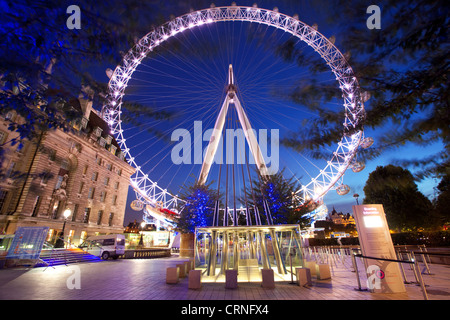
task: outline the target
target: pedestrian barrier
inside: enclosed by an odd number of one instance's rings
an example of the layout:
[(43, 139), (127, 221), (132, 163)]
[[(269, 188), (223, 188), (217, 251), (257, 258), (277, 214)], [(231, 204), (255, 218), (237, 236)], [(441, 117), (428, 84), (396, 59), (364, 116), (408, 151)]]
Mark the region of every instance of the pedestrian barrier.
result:
[(237, 270), (225, 270), (225, 288), (230, 289), (236, 289), (238, 286), (237, 278), (238, 272)]
[(316, 276), (316, 262), (314, 261), (306, 261), (305, 264), (306, 268), (308, 268), (309, 269), (312, 276)]
[(296, 272), (297, 282), (299, 286), (308, 286), (312, 285), (311, 273), (309, 268), (296, 268)]
[(166, 283), (169, 284), (175, 284), (179, 282), (179, 268), (177, 267), (168, 267), (166, 270)]
[(274, 273), (273, 269), (261, 269), (262, 279), (261, 287), (266, 288), (272, 289), (275, 288)]
[[(399, 263), (403, 271), (403, 266), (401, 265), (405, 263), (411, 265), (411, 268), (412, 267), (417, 281), (421, 287), (424, 299), (428, 301), (428, 295), (426, 290), (424, 281), (423, 280), (418, 262), (414, 259), (410, 260), (401, 260), (382, 258), (365, 256), (361, 254), (357, 254), (356, 251), (353, 256), (354, 266), (356, 272), (358, 283), (359, 290), (363, 290), (361, 288), (361, 284), (359, 279), (359, 275), (355, 258), (357, 257), (365, 259), (381, 260), (384, 261), (395, 262)], [(406, 277), (404, 271), (403, 273), (404, 281), (406, 281)]]
[(201, 287), (201, 277), (202, 275), (201, 270), (191, 270), (189, 271), (188, 280), (188, 288), (191, 289), (200, 289)]
[(181, 278), (185, 278), (186, 276), (186, 264), (184, 263), (180, 263), (182, 264), (177, 264), (176, 267), (178, 267), (179, 271), (179, 277)]
[(322, 280), (331, 279), (331, 277), (330, 266), (327, 264), (316, 264), (316, 276), (318, 280)]
[(187, 273), (191, 270), (195, 269), (195, 267), (193, 263), (193, 259), (189, 259), (191, 260), (184, 261), (184, 263), (186, 266), (186, 271)]
[(147, 259), (165, 257), (170, 257), (171, 255), (171, 249), (165, 249), (167, 248), (161, 249), (160, 248), (156, 249), (151, 248), (149, 249), (148, 249), (126, 250), (124, 254), (119, 256), (120, 259)]

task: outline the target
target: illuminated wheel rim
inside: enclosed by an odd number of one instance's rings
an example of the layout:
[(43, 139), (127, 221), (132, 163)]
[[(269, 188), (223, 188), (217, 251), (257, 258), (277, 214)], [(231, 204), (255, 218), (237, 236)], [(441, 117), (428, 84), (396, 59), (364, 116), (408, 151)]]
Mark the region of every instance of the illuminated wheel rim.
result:
[(116, 67), (110, 79), (108, 87), (107, 103), (102, 110), (103, 115), (124, 154), (126, 161), (136, 169), (135, 173), (130, 179), (131, 186), (135, 190), (137, 199), (148, 205), (173, 209), (177, 208), (178, 204), (184, 201), (177, 196), (172, 194), (149, 178), (136, 161), (126, 143), (126, 138), (123, 134), (120, 117), (122, 100), (125, 94), (125, 89), (134, 72), (144, 58), (157, 47), (170, 38), (185, 30), (197, 28), (203, 25), (219, 22), (232, 21), (254, 22), (280, 29), (291, 34), (307, 44), (316, 51), (330, 68), (335, 76), (342, 94), (345, 111), (345, 119), (343, 119), (343, 135), (326, 166), (309, 183), (304, 185), (295, 193), (296, 197), (301, 204), (312, 201), (317, 202), (331, 189), (342, 184), (343, 175), (350, 165), (364, 136), (361, 122), (365, 115), (364, 107), (358, 82), (351, 67), (342, 53), (335, 47), (334, 43), (317, 31), (317, 27), (312, 27), (298, 20), (298, 17), (292, 17), (279, 13), (277, 9), (269, 10), (253, 7), (234, 6), (218, 7), (211, 8), (195, 11), (176, 18), (158, 27), (141, 38), (133, 48), (128, 51), (120, 65)]

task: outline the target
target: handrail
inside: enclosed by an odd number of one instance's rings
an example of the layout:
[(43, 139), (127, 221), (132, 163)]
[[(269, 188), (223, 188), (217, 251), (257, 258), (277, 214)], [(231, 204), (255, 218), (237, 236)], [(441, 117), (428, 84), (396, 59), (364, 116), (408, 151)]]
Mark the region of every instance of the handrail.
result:
[(397, 251), (400, 253), (413, 253), (419, 255), (427, 255), (444, 256), (450, 256), (450, 253), (441, 253), (437, 252), (423, 251)]
[(368, 259), (379, 260), (395, 262), (404, 263), (414, 264), (415, 263), (414, 261), (406, 260), (399, 260), (393, 259), (381, 258), (375, 257), (365, 256), (361, 254), (354, 254), (356, 258), (357, 257), (366, 258)]

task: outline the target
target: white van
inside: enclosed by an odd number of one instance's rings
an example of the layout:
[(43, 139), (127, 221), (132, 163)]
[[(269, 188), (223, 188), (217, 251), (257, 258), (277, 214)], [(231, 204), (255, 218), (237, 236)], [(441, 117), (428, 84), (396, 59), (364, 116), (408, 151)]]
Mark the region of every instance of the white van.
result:
[(100, 257), (106, 261), (109, 257), (116, 259), (121, 255), (125, 253), (125, 236), (122, 234), (112, 234), (106, 235), (94, 236), (90, 237), (83, 242), (79, 247), (90, 254)]

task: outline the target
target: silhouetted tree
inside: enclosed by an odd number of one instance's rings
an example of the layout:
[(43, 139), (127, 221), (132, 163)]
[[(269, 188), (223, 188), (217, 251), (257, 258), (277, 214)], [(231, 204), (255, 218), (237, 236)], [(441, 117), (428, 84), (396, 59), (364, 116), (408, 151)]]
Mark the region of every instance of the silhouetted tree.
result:
[(401, 231), (416, 230), (421, 228), (432, 229), (438, 226), (440, 222), (429, 199), (424, 196), (418, 189), (413, 176), (410, 171), (397, 166), (388, 165), (386, 166), (378, 166), (375, 171), (371, 172), (364, 188), (365, 197), (363, 203), (366, 204), (382, 204), (384, 208), (389, 227)]
[[(363, 91), (369, 92), (371, 97), (365, 104), (367, 116), (363, 125), (368, 128), (378, 129), (383, 128), (384, 133), (371, 148), (361, 151), (360, 158), (373, 159), (387, 150), (391, 150), (410, 142), (420, 146), (442, 141), (444, 149), (425, 159), (400, 159), (398, 163), (404, 166), (413, 166), (421, 170), (416, 175), (420, 178), (428, 176), (442, 175), (450, 172), (450, 147), (449, 62), (448, 25), (449, 27), (448, 3), (443, 0), (426, 1), (390, 0), (383, 0), (376, 3), (381, 9), (381, 29), (367, 29), (366, 24), (369, 15), (365, 12), (371, 3), (362, 0), (350, 1), (340, 0), (314, 2), (329, 18), (330, 24), (336, 32), (336, 46), (346, 54)], [(334, 84), (311, 80), (306, 84), (297, 85), (290, 93), (291, 100), (304, 105), (320, 114), (320, 118), (310, 120), (296, 133), (284, 140), (283, 144), (301, 151), (310, 151), (312, 155), (320, 157), (324, 146), (336, 143), (341, 135), (343, 112), (332, 112), (323, 106), (334, 98), (341, 99), (341, 93)], [(279, 56), (309, 68), (314, 72), (320, 72), (328, 69), (320, 57), (306, 55), (302, 50), (295, 47), (293, 42), (289, 42), (275, 49)]]

